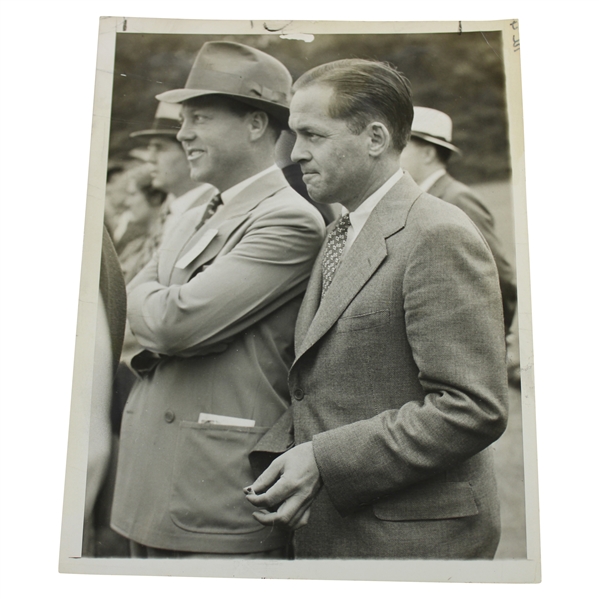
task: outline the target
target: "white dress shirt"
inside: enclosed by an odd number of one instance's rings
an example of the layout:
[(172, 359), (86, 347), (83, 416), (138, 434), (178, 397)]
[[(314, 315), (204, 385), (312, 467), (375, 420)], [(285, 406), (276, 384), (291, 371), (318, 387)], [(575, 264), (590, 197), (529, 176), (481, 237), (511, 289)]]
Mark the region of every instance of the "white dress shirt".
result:
[(403, 175), (403, 171), (401, 168), (393, 175), (377, 190), (372, 194), (352, 212), (342, 207), (342, 214), (349, 214), (350, 221), (344, 253), (349, 249), (364, 226), (368, 218), (378, 203), (395, 184), (400, 180)]

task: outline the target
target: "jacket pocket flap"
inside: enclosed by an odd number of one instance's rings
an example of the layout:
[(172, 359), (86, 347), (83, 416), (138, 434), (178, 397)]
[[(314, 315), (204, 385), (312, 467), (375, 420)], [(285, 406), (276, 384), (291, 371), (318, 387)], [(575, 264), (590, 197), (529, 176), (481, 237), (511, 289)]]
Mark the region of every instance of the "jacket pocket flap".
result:
[(385, 309), (367, 313), (342, 316), (337, 322), (337, 332), (345, 332), (368, 329), (384, 326), (388, 326), (390, 321), (390, 311)]
[(478, 511), (471, 485), (467, 482), (436, 482), (432, 484), (419, 484), (408, 488), (390, 497), (380, 500), (373, 504), (373, 512), (378, 519), (392, 521), (431, 520), (457, 518), (476, 515)]

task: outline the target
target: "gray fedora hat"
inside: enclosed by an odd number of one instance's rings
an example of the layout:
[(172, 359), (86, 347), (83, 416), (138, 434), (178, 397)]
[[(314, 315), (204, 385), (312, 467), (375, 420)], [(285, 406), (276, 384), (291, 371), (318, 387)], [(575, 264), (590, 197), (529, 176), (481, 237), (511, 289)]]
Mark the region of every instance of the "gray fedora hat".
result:
[(283, 125), (287, 127), (292, 78), (286, 67), (275, 58), (257, 49), (237, 43), (229, 42), (206, 42), (199, 52), (193, 65), (184, 88), (167, 91), (156, 96), (158, 100), (171, 103), (181, 103), (194, 98), (209, 95), (225, 95), (269, 113)]

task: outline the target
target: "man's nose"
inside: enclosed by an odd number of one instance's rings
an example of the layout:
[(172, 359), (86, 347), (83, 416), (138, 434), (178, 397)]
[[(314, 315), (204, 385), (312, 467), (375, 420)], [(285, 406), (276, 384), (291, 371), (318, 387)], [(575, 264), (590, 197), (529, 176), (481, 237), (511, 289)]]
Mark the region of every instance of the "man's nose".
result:
[(296, 140), (294, 145), (292, 149), (290, 157), (293, 162), (297, 162), (309, 160), (310, 156), (300, 139), (299, 140), (299, 136)]
[(147, 150), (147, 162), (148, 162), (152, 164), (156, 164), (157, 160), (157, 152), (156, 148), (150, 146)]
[(185, 122), (183, 122), (179, 130), (176, 135), (177, 140), (180, 142), (188, 141), (194, 138), (194, 134), (192, 130), (187, 126)]

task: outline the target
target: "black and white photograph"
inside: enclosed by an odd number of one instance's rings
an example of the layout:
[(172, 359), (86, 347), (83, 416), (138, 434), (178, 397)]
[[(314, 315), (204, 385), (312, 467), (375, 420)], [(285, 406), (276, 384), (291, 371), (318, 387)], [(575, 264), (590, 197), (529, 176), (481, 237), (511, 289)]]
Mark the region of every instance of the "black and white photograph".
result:
[[(596, 331), (594, 180), (596, 158), (596, 3), (579, 0), (522, 3), (511, 0), (338, 3), (315, 2), (150, 0), (3, 0), (0, 4), (0, 201), (1, 205), (0, 382), (0, 596), (100, 599), (130, 597), (372, 597), (540, 598), (593, 596), (596, 556)], [(216, 266), (235, 256), (253, 266), (240, 268), (221, 309), (248, 308), (239, 330), (201, 333), (174, 319), (161, 329), (156, 301), (169, 305), (176, 267), (190, 250), (186, 284), (207, 280)], [(271, 216), (303, 218), (302, 232), (316, 231), (321, 238), (297, 298), (277, 295), (290, 278), (271, 276), (273, 295), (250, 306), (251, 293), (265, 293), (244, 280), (273, 266), (286, 273), (297, 246), (256, 264), (256, 253), (285, 243), (290, 236), (268, 237)], [(409, 135), (400, 153), (393, 144), (408, 104), (400, 102), (401, 119), (390, 118), (377, 84), (341, 103), (333, 64), (341, 59), (389, 65), (403, 100), (408, 81), (412, 111)], [(174, 234), (192, 213), (200, 227), (187, 248), (172, 247), (172, 270), (159, 272), (154, 295), (136, 285), (137, 299), (127, 288), (185, 232)], [(248, 95), (239, 75), (249, 72), (246, 57), (282, 65), (291, 79), (287, 100), (263, 80)], [(207, 540), (207, 510), (219, 540), (206, 551), (154, 541), (172, 521), (181, 537)], [(237, 202), (275, 175), (282, 186), (259, 205), (240, 213), (232, 231), (224, 229)], [(259, 331), (297, 300), (292, 348), (277, 323), (270, 347)], [(243, 547), (225, 531), (260, 524), (278, 537)], [(212, 389), (193, 378), (189, 360), (215, 365)], [(502, 341), (504, 373), (498, 380), (489, 341), (490, 326)], [(165, 382), (175, 359), (181, 363), (168, 396), (146, 386), (150, 379)], [(340, 249), (340, 261), (323, 276), (329, 234)], [(408, 177), (419, 189), (400, 229), (396, 208), (409, 200)], [(483, 265), (498, 272), (493, 298), (484, 292)], [(256, 366), (241, 375), (243, 351), (254, 342)], [(444, 180), (463, 192), (453, 206), (437, 185)], [(429, 175), (418, 171), (417, 158), (446, 161)], [(136, 434), (155, 460), (144, 472)], [(255, 163), (242, 174), (236, 169), (248, 159), (235, 147), (248, 148)], [(199, 214), (217, 194), (222, 199), (202, 224)], [(199, 314), (197, 288), (183, 299)], [(262, 154), (254, 146), (274, 137), (274, 149)], [(194, 125), (184, 107), (204, 110)], [(220, 62), (224, 43), (239, 53)], [(481, 278), (467, 279), (478, 255)], [(493, 461), (492, 473), (466, 467)], [(169, 505), (148, 516), (168, 491)], [(484, 310), (467, 293), (474, 283)], [(359, 98), (371, 109), (360, 122)], [(157, 433), (148, 443), (144, 417)], [(228, 282), (220, 275), (213, 280), (215, 292)], [(132, 475), (119, 463), (127, 450)], [(466, 360), (476, 343), (476, 369)], [(139, 515), (130, 510), (133, 493), (139, 500)], [(145, 498), (146, 488), (169, 489)]]
[(488, 582), (536, 582), (540, 563), (535, 448), (524, 436), (534, 439), (534, 398), (531, 368), (530, 309), (527, 257), (516, 231), (526, 231), (518, 21), (434, 23), (350, 23), (166, 21), (157, 19), (103, 18), (100, 27), (84, 263), (89, 300), (80, 305), (71, 422), (60, 565), (63, 572), (231, 575), (244, 563), (251, 576), (391, 580), (477, 579)]

